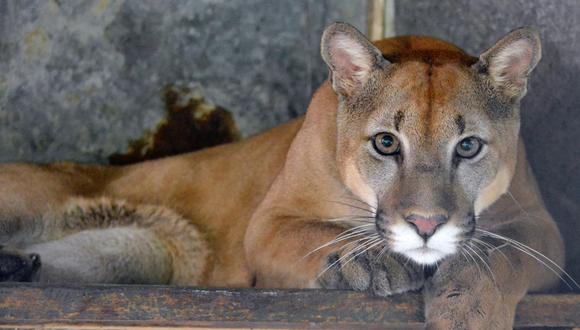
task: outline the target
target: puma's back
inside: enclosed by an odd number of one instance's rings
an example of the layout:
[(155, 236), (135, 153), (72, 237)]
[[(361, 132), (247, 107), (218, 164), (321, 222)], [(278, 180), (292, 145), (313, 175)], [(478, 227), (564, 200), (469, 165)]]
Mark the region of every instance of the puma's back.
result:
[(446, 63), (457, 63), (462, 65), (469, 66), (477, 62), (477, 58), (467, 54), (458, 47), (448, 42), (435, 38), (423, 36), (401, 36), (375, 41), (374, 44), (381, 52), (384, 58), (393, 63), (399, 63), (407, 61), (417, 61), (436, 65), (440, 65)]

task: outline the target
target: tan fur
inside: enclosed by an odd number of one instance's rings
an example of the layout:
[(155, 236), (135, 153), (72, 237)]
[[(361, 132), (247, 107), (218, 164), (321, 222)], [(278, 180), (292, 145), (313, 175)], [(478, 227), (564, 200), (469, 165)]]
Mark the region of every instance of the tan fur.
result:
[(88, 199), (80, 198), (73, 198), (64, 205), (63, 209), (56, 212), (47, 219), (43, 219), (44, 222), (62, 223), (53, 228), (62, 228), (62, 233), (52, 233), (51, 237), (43, 237), (46, 241), (60, 238), (82, 230), (111, 228), (132, 226), (149, 229), (159, 236), (168, 250), (173, 261), (170, 283), (181, 285), (185, 285), (195, 282), (202, 282), (210, 256), (206, 241), (202, 234), (184, 218), (169, 209), (159, 206), (140, 204), (136, 206), (120, 200), (112, 200), (105, 198)]
[[(0, 239), (1, 243), (22, 246), (47, 240), (33, 235), (43, 223), (38, 219), (63, 218), (57, 215), (51, 216), (44, 215), (58, 213), (67, 208), (86, 209), (88, 204), (117, 203), (126, 207), (125, 200), (133, 211), (142, 214), (159, 212), (164, 215), (159, 217), (158, 229), (164, 228), (175, 244), (209, 245), (210, 250), (202, 253), (211, 256), (203, 267), (204, 275), (178, 281), (192, 285), (231, 286), (250, 286), (252, 279), (243, 256), (243, 238), (249, 218), (263, 197), (273, 179), (282, 166), (288, 146), (296, 131), (300, 128), (301, 119), (246, 141), (214, 148), (191, 154), (142, 163), (134, 166), (116, 167), (89, 166), (72, 164), (57, 164), (44, 166), (28, 165), (2, 165), (0, 173), (0, 209), (11, 219), (1, 228)], [(206, 243), (191, 242), (190, 238), (180, 238), (181, 229), (171, 222), (180, 222), (184, 219), (193, 226), (192, 231), (202, 231)], [(158, 211), (142, 204), (161, 206)], [(100, 200), (105, 195), (109, 200)], [(18, 229), (17, 234), (11, 231)]]
[[(0, 227), (0, 243), (21, 246), (57, 238), (88, 228), (135, 226), (148, 229), (162, 238), (170, 251), (174, 274), (169, 283), (225, 287), (247, 287), (255, 283), (257, 287), (321, 287), (318, 276), (332, 254), (337, 253), (349, 240), (309, 253), (337, 236), (351, 225), (328, 220), (357, 214), (367, 206), (351, 200), (357, 199), (376, 207), (378, 202), (367, 177), (362, 173), (359, 157), (354, 153), (362, 135), (355, 131), (351, 137), (337, 147), (338, 131), (346, 123), (339, 109), (340, 99), (327, 81), (314, 95), (306, 116), (247, 140), (188, 154), (122, 167), (111, 167), (58, 164), (45, 166), (27, 165), (5, 165), (0, 168), (0, 209), (4, 223)], [(457, 106), (478, 106), (469, 92), (474, 88), (468, 69), (478, 61), (454, 46), (439, 40), (421, 37), (407, 37), (377, 41), (376, 46), (396, 68), (387, 78), (380, 76), (391, 88), (374, 87), (382, 93), (398, 93), (389, 96), (390, 104), (381, 104), (378, 99), (348, 100), (361, 109), (371, 106), (395, 109), (402, 104), (392, 100), (407, 100), (412, 106), (406, 108), (404, 123), (422, 123), (408, 129), (408, 145), (413, 138), (421, 142), (425, 152), (432, 152), (455, 128), (454, 120)], [(432, 326), (509, 327), (518, 301), (527, 291), (547, 288), (555, 283), (555, 277), (533, 260), (514, 250), (502, 251), (511, 259), (514, 270), (492, 251), (488, 259), (498, 283), (477, 273), (474, 265), (456, 264), (457, 259), (441, 264), (439, 274), (426, 283), (427, 318)], [(499, 232), (526, 243), (561, 264), (563, 260), (562, 242), (556, 227), (543, 205), (537, 187), (526, 160), (523, 144), (518, 145), (516, 133), (513, 148), (506, 151), (506, 163), (478, 199), (477, 210), (486, 218), (481, 220), (481, 227)], [(414, 289), (423, 284), (411, 274), (405, 279), (400, 269), (390, 280), (408, 284), (408, 289)], [(369, 286), (365, 273), (353, 264), (353, 269), (343, 274), (361, 274), (352, 281), (362, 290)], [(409, 157), (420, 168), (432, 168), (434, 160), (416, 153)], [(511, 194), (520, 201), (527, 212), (522, 212), (505, 193), (508, 187)], [(39, 226), (54, 228), (51, 234), (35, 235)], [(403, 266), (388, 256), (384, 264), (394, 268)], [(383, 289), (384, 294), (403, 292), (405, 285), (398, 288)], [(459, 299), (448, 298), (447, 292), (460, 291)], [(356, 88), (357, 82), (350, 81), (339, 88)], [(396, 195), (379, 202), (394, 205)], [(497, 143), (509, 137), (494, 136), (490, 143)], [(477, 313), (482, 307), (489, 323)], [(419, 214), (431, 214), (429, 210), (417, 209)], [(385, 115), (385, 121), (392, 121), (392, 115)], [(376, 79), (371, 75), (361, 75), (366, 79)], [(327, 277), (325, 284), (337, 280)]]
[(475, 203), (475, 210), (476, 214), (479, 214), (493, 204), (501, 196), (507, 192), (511, 181), (512, 174), (514, 170), (503, 167), (499, 169), (497, 174), (493, 181), (484, 189), (480, 196)]

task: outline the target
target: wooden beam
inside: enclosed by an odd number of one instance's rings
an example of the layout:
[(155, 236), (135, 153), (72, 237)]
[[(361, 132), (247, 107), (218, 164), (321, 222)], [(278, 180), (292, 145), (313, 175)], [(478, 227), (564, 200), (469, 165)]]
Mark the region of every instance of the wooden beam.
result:
[(16, 285), (0, 287), (0, 324), (8, 326), (35, 326), (44, 324), (55, 326), (162, 327), (272, 328), (336, 328), (349, 329), (365, 327), (377, 327), (385, 325), (421, 327), (422, 315), (421, 303), (418, 295), (399, 296), (388, 300), (371, 298), (362, 293), (334, 291), (304, 290), (211, 290), (162, 286), (100, 286), (78, 287), (46, 287)]
[[(292, 329), (301, 328), (324, 329), (376, 329), (394, 328), (419, 329), (423, 327), (422, 300), (420, 294), (407, 294), (383, 299), (356, 292), (324, 290), (254, 290), (248, 289), (228, 290), (157, 286), (98, 286), (76, 287), (43, 287), (36, 285), (14, 284), (2, 284), (0, 288), (0, 327), (37, 327), (42, 324), (44, 328), (160, 328), (180, 327), (197, 328), (261, 328)], [(580, 295), (532, 295), (525, 298), (518, 309), (516, 325), (520, 327), (558, 327), (570, 328), (580, 326)]]
[(379, 40), (387, 37), (391, 37), (395, 36), (395, 0), (368, 0), (368, 12), (367, 17), (368, 25), (368, 29), (367, 33), (370, 40)]
[(368, 24), (368, 35), (369, 39), (373, 41), (382, 39), (384, 36), (385, 0), (368, 0), (368, 12), (367, 16)]
[(517, 327), (528, 328), (545, 328), (571, 328), (580, 327), (580, 294), (540, 294), (536, 295), (527, 295), (518, 306), (515, 323)]

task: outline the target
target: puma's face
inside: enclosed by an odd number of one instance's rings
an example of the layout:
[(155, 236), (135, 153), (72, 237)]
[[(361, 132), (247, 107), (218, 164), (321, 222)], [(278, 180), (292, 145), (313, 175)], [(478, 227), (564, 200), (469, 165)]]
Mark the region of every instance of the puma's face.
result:
[(375, 208), (376, 229), (384, 238), (392, 251), (402, 254), (421, 264), (432, 264), (457, 252), (473, 233), (477, 216), (507, 191), (515, 168), (519, 128), (519, 101), (525, 93), (527, 76), (540, 59), (539, 38), (529, 29), (515, 30), (476, 60), (447, 44), (433, 40), (433, 45), (418, 45), (423, 48), (414, 50), (412, 45), (396, 54), (384, 54), (349, 25), (338, 23), (328, 28), (323, 36), (322, 54), (330, 69), (333, 88), (340, 98), (337, 116), (337, 159), (343, 182), (354, 194)]

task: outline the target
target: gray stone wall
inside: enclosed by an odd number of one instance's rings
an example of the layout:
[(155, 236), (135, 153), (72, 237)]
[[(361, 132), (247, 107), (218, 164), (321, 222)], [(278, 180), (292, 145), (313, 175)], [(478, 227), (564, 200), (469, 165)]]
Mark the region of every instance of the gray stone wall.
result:
[(304, 112), (313, 91), (325, 77), (327, 72), (319, 57), (319, 39), (324, 26), (338, 19), (351, 22), (364, 31), (366, 27), (366, 3), (343, 0), (305, 0), (283, 1), (261, 0), (138, 0), (133, 1), (23, 0), (0, 0), (0, 162), (19, 161), (49, 162), (59, 160), (86, 162), (106, 162), (108, 155), (126, 150), (130, 140), (141, 137), (145, 130), (154, 128), (165, 114), (162, 93), (165, 85), (177, 83), (194, 86), (202, 92), (208, 100), (231, 111), (243, 135), (247, 136), (284, 122)]
[(442, 0), (436, 1), (416, 0), (412, 1), (396, 1), (396, 17), (395, 24), (397, 34), (431, 35), (454, 43), (475, 55), (479, 54), (509, 31), (521, 26), (532, 26), (540, 31), (543, 47), (543, 58), (531, 77), (527, 96), (522, 103), (522, 132), (526, 142), (528, 154), (548, 207), (558, 223), (567, 243), (568, 269), (576, 280), (580, 282), (580, 151), (579, 143), (580, 139), (580, 2), (575, 0), (492, 0), (482, 1), (460, 0)]

